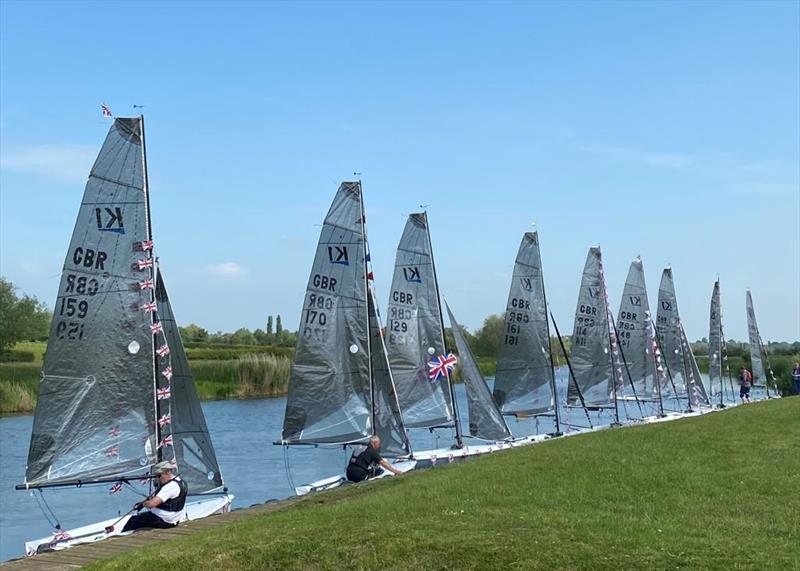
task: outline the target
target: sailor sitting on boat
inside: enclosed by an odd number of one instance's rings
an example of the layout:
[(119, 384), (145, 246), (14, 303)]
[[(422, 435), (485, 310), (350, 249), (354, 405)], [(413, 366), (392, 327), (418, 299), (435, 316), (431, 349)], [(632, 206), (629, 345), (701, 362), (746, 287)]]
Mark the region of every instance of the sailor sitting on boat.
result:
[(158, 486), (152, 496), (133, 506), (137, 511), (147, 507), (149, 511), (132, 516), (125, 525), (122, 531), (126, 532), (142, 528), (169, 528), (174, 527), (186, 516), (184, 507), (188, 493), (188, 485), (178, 476), (174, 475), (174, 465), (168, 461), (164, 461), (155, 465), (153, 470), (158, 480)]
[(377, 466), (379, 465), (388, 470), (396, 475), (401, 474), (401, 471), (396, 469), (384, 459), (380, 455), (380, 448), (381, 442), (379, 436), (372, 436), (367, 447), (362, 449), (357, 448), (353, 453), (349, 461), (346, 472), (347, 479), (352, 482), (358, 482), (380, 475), (384, 471)]

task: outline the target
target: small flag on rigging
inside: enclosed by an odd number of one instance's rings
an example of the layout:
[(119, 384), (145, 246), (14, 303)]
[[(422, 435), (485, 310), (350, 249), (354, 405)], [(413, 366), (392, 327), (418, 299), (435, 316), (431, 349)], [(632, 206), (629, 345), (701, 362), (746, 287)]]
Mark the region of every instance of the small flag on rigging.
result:
[(171, 447), (173, 446), (173, 439), (172, 435), (170, 435), (164, 438), (159, 446), (160, 448)]
[(160, 321), (157, 322), (151, 325), (151, 330), (152, 334), (156, 334), (162, 332), (163, 332), (163, 327)]
[(443, 355), (434, 358), (428, 363), (429, 371), (429, 378), (431, 382), (436, 382), (441, 377), (443, 377), (452, 372), (457, 362), (457, 357), (450, 352), (447, 356)]
[(146, 259), (144, 260), (139, 260), (137, 261), (137, 265), (139, 270), (142, 270), (153, 267), (154, 263), (152, 259)]
[(171, 424), (171, 419), (170, 415), (165, 414), (160, 417), (158, 421), (159, 426), (162, 427)]
[(160, 357), (164, 357), (170, 353), (170, 349), (168, 345), (167, 346), (166, 344), (157, 349), (157, 353)]
[(122, 491), (122, 483), (118, 482), (119, 483), (115, 483), (111, 488), (110, 487), (109, 494), (114, 494), (118, 493)]
[(153, 303), (142, 304), (140, 305), (140, 309), (141, 309), (147, 313), (152, 313), (157, 311), (157, 306), (155, 302), (151, 302)]
[(171, 392), (170, 387), (165, 387), (167, 388), (157, 389), (156, 392), (157, 400), (165, 400), (170, 398), (171, 394)]
[(171, 365), (164, 370), (163, 369), (162, 374), (167, 380), (171, 380), (171, 379), (173, 375), (173, 371)]
[(142, 282), (138, 283), (140, 291), (141, 290), (150, 289), (154, 289), (154, 284), (153, 279), (147, 279)]
[(102, 116), (105, 117), (113, 117), (109, 107), (104, 103), (101, 106)]

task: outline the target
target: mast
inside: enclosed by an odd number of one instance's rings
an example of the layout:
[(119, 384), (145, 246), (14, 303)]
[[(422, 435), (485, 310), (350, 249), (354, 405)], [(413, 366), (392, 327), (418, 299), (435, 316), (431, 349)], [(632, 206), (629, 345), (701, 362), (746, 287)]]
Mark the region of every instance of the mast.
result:
[[(375, 415), (376, 402), (375, 397), (374, 375), (372, 369), (372, 357), (371, 336), (369, 333), (372, 317), (369, 310), (369, 303), (365, 303), (365, 308), (367, 319), (367, 351), (369, 367), (368, 368), (370, 393), (370, 413), (371, 431), (373, 435), (376, 434), (377, 427)], [(361, 179), (357, 181), (358, 186), (361, 217), (361, 232), (363, 245), (364, 267), (364, 273), (363, 277), (365, 286), (365, 292), (367, 296), (371, 295), (369, 280), (369, 265), (368, 246), (366, 232), (366, 222)]]
[[(423, 209), (423, 215), (425, 219), (426, 232), (431, 259), (431, 263), (439, 315), (442, 334), (442, 346), (446, 355), (448, 353), (446, 344), (445, 331), (438, 280), (438, 275), (436, 271), (435, 261), (430, 234), (430, 227), (428, 223), (427, 211)], [(446, 372), (447, 381), (453, 410), (453, 415), (456, 434), (456, 448), (463, 448), (463, 440), (454, 388), (454, 384), (449, 373)]]
[(654, 384), (656, 388), (656, 392), (658, 397), (659, 407), (659, 417), (665, 417), (661, 385), (661, 379), (658, 360), (656, 351), (660, 351), (655, 340), (655, 334), (650, 312), (647, 310), (645, 317), (647, 321), (646, 325), (647, 329), (648, 340), (652, 354), (652, 358), (654, 370)]
[[(161, 441), (161, 427), (158, 422), (159, 415), (157, 395), (158, 383), (158, 358), (156, 353), (157, 333), (152, 333), (152, 369), (155, 437), (156, 452), (158, 461), (163, 461), (163, 448), (159, 445)], [(150, 199), (150, 192), (147, 161), (144, 116), (140, 114), (143, 166), (144, 182), (145, 208), (147, 241), (153, 241)], [(156, 269), (156, 262), (153, 248), (147, 254), (153, 261), (153, 267), (150, 271), (150, 279), (155, 281)], [(149, 303), (155, 303), (155, 288), (149, 290)], [(156, 312), (150, 313), (151, 326), (156, 324)]]
[[(545, 309), (545, 323), (548, 349), (548, 353), (550, 360), (550, 365), (551, 389), (553, 393), (555, 419), (556, 435), (561, 435), (560, 424), (560, 419), (558, 397), (555, 379), (554, 361), (550, 337), (549, 320), (547, 320), (548, 305), (547, 304), (546, 293), (543, 275), (543, 270), (540, 269), (541, 283), (544, 307)], [(540, 245), (538, 239), (538, 231), (537, 234), (537, 246), (541, 260)]]
[(599, 246), (597, 247), (600, 253), (599, 270), (599, 277), (602, 290), (605, 311), (606, 329), (608, 336), (608, 344), (612, 386), (614, 399), (614, 405), (616, 424), (620, 424), (618, 401), (617, 379), (616, 379), (613, 353), (614, 355), (614, 339), (612, 336), (613, 317), (610, 310), (609, 305), (604, 273), (604, 269), (602, 259), (602, 253)]
[(557, 324), (551, 311), (549, 313), (555, 329), (558, 340), (565, 358), (566, 363), (568, 367), (569, 375), (574, 385), (580, 401), (589, 423), (589, 428), (593, 428), (584, 397), (573, 371), (571, 363), (557, 325)]

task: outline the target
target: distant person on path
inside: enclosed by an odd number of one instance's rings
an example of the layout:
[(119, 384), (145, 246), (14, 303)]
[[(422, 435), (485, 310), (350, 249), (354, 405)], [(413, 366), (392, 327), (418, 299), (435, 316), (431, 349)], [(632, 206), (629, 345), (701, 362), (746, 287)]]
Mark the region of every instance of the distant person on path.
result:
[(154, 473), (157, 477), (159, 484), (154, 494), (143, 501), (132, 506), (138, 511), (147, 507), (149, 511), (132, 516), (121, 531), (125, 532), (143, 528), (171, 528), (178, 525), (185, 515), (185, 504), (188, 493), (188, 485), (178, 476), (174, 475), (174, 465), (167, 460), (154, 465)]
[(795, 395), (800, 395), (800, 363), (796, 362), (792, 371), (792, 377), (794, 392)]
[(377, 467), (379, 465), (398, 476), (402, 472), (396, 469), (384, 459), (380, 456), (380, 448), (381, 442), (379, 436), (373, 436), (369, 441), (368, 446), (362, 451), (355, 450), (349, 461), (346, 472), (347, 481), (358, 482), (380, 475), (384, 471)]
[(750, 403), (750, 392), (752, 384), (752, 374), (745, 367), (741, 367), (739, 381), (740, 379), (740, 399), (744, 402)]

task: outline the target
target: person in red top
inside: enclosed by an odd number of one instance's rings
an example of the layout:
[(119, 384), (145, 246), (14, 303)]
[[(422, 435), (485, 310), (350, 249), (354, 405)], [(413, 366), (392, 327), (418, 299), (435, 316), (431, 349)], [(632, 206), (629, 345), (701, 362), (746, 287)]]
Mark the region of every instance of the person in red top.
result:
[(752, 384), (752, 374), (745, 367), (741, 367), (740, 372), (740, 398), (744, 404), (745, 402), (750, 403), (750, 391)]

